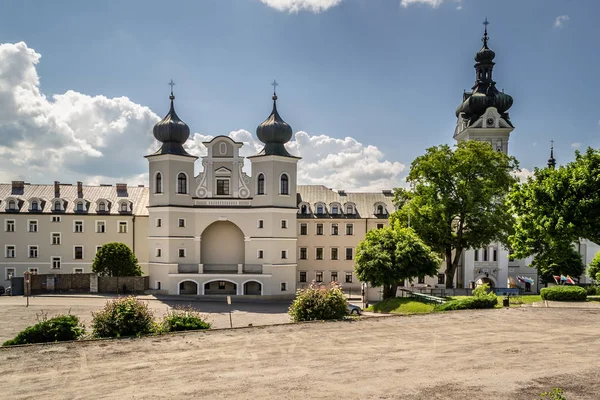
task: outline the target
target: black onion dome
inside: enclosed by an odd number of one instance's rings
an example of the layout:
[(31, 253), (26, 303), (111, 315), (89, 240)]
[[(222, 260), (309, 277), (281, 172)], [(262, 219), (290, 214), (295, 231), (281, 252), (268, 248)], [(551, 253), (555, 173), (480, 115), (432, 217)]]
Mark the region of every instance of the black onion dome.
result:
[(257, 127), (256, 132), (258, 139), (266, 145), (259, 155), (277, 155), (281, 156), (292, 157), (285, 148), (284, 144), (288, 142), (291, 138), (293, 133), (291, 126), (284, 121), (280, 116), (277, 110), (276, 105), (277, 96), (274, 93), (273, 98), (273, 110), (269, 117)]
[(170, 154), (189, 155), (182, 146), (190, 136), (190, 128), (177, 115), (174, 108), (174, 100), (175, 98), (171, 92), (170, 101), (171, 99), (170, 110), (166, 116), (154, 126), (153, 131), (154, 137), (163, 144), (156, 154)]

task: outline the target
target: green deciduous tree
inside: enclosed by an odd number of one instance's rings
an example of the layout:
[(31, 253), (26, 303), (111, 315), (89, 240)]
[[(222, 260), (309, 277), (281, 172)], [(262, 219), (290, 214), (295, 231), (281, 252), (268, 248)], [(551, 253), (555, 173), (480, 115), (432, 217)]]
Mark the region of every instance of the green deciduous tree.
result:
[(437, 274), (441, 259), (410, 228), (402, 228), (398, 224), (391, 226), (380, 229), (370, 230), (356, 248), (355, 270), (359, 279), (366, 282), (375, 287), (383, 286), (383, 298), (395, 297), (398, 284), (407, 279), (411, 281), (416, 277), (433, 276)]
[(538, 253), (534, 257), (530, 267), (536, 268), (543, 282), (547, 283), (554, 282), (553, 276), (567, 275), (576, 278), (583, 274), (585, 268), (580, 255), (569, 243), (565, 245), (546, 250), (542, 253)]
[(509, 239), (515, 258), (523, 258), (537, 254), (542, 254), (578, 241), (581, 237), (600, 244), (600, 172), (600, 151), (589, 148), (585, 153), (575, 152), (575, 160), (557, 169), (536, 169), (533, 176), (524, 183), (515, 187), (508, 198), (512, 213), (516, 216), (514, 232)]
[(479, 248), (495, 241), (506, 243), (506, 239), (512, 228), (512, 220), (505, 198), (511, 188), (517, 181), (513, 173), (519, 168), (516, 159), (501, 152), (494, 151), (488, 143), (473, 141), (461, 142), (453, 149), (446, 145), (429, 148), (424, 155), (417, 158), (413, 161), (407, 180), (414, 190), (397, 189), (395, 201), (398, 209), (391, 217), (392, 221), (398, 221), (404, 226), (410, 225), (423, 240), (436, 251), (444, 255), (446, 266), (446, 287), (452, 288), (455, 273), (464, 250), (471, 248)]
[(114, 242), (103, 245), (98, 251), (92, 265), (92, 271), (105, 276), (140, 276), (143, 275), (135, 255), (128, 246), (122, 243)]
[(592, 261), (590, 263), (588, 267), (587, 274), (589, 277), (596, 281), (600, 281), (600, 250), (594, 257)]

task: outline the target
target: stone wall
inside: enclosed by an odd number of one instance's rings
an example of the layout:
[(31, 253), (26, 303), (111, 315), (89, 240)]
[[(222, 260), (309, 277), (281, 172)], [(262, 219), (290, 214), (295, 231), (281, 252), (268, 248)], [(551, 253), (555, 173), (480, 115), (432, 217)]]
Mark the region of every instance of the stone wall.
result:
[[(31, 294), (50, 293), (90, 293), (90, 277), (96, 274), (83, 273), (85, 274), (53, 274), (31, 275)], [(98, 293), (117, 293), (117, 284), (119, 288), (118, 292), (123, 293), (124, 285), (127, 293), (142, 293), (149, 288), (149, 276), (141, 277), (98, 277)]]
[(145, 289), (149, 289), (149, 276), (135, 277), (110, 277), (98, 276), (98, 293), (143, 293)]

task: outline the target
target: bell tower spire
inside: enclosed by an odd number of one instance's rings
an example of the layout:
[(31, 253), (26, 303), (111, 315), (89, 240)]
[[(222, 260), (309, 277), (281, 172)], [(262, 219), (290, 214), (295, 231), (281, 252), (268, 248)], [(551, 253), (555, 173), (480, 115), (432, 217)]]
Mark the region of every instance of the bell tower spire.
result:
[(556, 163), (556, 161), (554, 157), (553, 149), (553, 145), (554, 141), (552, 140), (551, 139), (550, 157), (548, 160), (547, 164), (548, 168), (553, 169), (555, 169)]

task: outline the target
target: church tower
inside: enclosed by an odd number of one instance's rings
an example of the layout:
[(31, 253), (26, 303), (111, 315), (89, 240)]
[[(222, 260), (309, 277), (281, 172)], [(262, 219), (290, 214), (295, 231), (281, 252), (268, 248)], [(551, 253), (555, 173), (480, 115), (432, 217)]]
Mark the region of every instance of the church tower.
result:
[(495, 53), (488, 47), (487, 18), (484, 23), (485, 27), (483, 42), (483, 47), (475, 54), (475, 62), (476, 80), (471, 92), (464, 92), (463, 101), (456, 111), (457, 123), (454, 135), (455, 141), (476, 140), (490, 143), (494, 149), (508, 153), (508, 145), (510, 134), (514, 128), (510, 120), (508, 112), (513, 103), (512, 97), (496, 89), (496, 83), (493, 79), (493, 72)]

